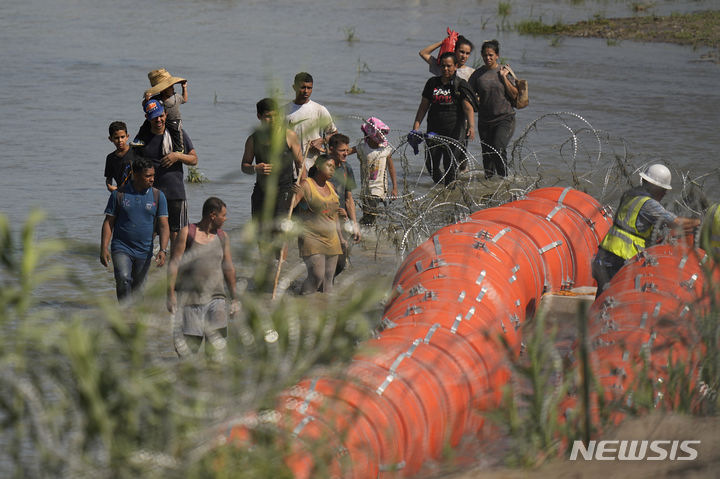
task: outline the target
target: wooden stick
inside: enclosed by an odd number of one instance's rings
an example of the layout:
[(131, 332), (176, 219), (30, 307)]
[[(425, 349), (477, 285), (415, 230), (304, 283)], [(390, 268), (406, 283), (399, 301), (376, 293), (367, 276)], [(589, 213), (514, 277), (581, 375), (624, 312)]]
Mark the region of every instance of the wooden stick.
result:
[[(282, 265), (285, 259), (286, 250), (287, 244), (285, 240), (283, 243), (275, 275), (271, 299), (276, 299), (277, 288), (281, 271)], [(302, 157), (303, 164), (294, 185), (299, 185), (302, 175), (302, 174), (305, 169), (305, 158), (309, 152), (310, 144), (309, 142)], [(296, 193), (293, 192), (290, 203), (290, 207), (288, 212), (287, 219), (291, 219), (293, 210), (295, 206)]]

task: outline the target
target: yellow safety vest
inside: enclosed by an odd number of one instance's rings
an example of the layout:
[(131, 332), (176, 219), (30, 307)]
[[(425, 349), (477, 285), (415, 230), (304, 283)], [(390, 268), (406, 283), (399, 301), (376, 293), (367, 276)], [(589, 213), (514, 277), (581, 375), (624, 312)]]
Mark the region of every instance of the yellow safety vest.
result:
[(632, 258), (646, 247), (646, 242), (650, 237), (653, 230), (652, 225), (646, 232), (639, 232), (636, 225), (639, 213), (642, 207), (651, 197), (643, 195), (637, 196), (630, 196), (621, 203), (617, 214), (614, 219), (612, 226), (603, 240), (600, 246), (607, 251), (612, 253), (624, 259)]
[(717, 203), (708, 208), (703, 221), (701, 232), (701, 247), (708, 253), (716, 258), (720, 257), (720, 204)]

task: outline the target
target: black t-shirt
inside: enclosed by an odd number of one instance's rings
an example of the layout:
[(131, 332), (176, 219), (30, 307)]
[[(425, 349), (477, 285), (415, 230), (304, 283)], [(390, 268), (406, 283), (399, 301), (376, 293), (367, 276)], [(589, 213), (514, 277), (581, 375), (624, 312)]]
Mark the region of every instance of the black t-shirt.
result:
[[(155, 177), (154, 186), (162, 191), (165, 195), (167, 200), (182, 200), (186, 199), (184, 184), (184, 176), (183, 163), (178, 161), (167, 168), (160, 166), (160, 161), (163, 157), (162, 152), (163, 135), (153, 135), (143, 149), (143, 153), (144, 157), (152, 161), (155, 169)], [(194, 145), (183, 128), (184, 154), (194, 149)]]
[(464, 112), (462, 108), (462, 102), (455, 93), (453, 79), (443, 86), (441, 77), (432, 77), (426, 83), (422, 93), (422, 97), (428, 99), (431, 103), (428, 111), (427, 122), (427, 131), (432, 132), (446, 136), (451, 136), (460, 128), (464, 126)]
[(105, 178), (112, 178), (115, 182), (116, 186), (122, 185), (130, 174), (132, 163), (137, 157), (131, 147), (121, 158), (115, 151), (107, 155), (105, 164), (104, 175)]

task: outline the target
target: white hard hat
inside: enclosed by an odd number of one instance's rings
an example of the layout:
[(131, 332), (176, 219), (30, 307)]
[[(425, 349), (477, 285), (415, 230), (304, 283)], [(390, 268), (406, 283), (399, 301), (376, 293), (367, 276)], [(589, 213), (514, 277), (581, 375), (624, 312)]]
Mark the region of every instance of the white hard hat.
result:
[(647, 168), (645, 172), (641, 172), (639, 175), (642, 179), (657, 186), (667, 190), (671, 190), (671, 172), (665, 165), (659, 164), (653, 164)]

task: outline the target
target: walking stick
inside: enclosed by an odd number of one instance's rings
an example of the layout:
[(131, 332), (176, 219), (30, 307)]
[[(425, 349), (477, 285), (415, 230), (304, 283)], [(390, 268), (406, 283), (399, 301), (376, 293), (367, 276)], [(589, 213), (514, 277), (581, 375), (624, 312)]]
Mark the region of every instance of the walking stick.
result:
[[(282, 265), (285, 259), (286, 249), (287, 244), (285, 240), (283, 243), (278, 262), (277, 269), (275, 273), (274, 281), (271, 299), (275, 299), (281, 271)], [(304, 162), (310, 147), (310, 143), (309, 142), (302, 157), (303, 161), (303, 164), (294, 185), (298, 185), (302, 177), (302, 173), (305, 167)], [(288, 212), (287, 219), (291, 219), (293, 210), (295, 206), (296, 193), (293, 192), (290, 203), (290, 207)]]

